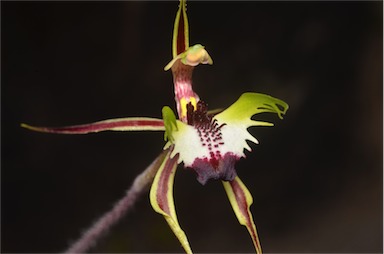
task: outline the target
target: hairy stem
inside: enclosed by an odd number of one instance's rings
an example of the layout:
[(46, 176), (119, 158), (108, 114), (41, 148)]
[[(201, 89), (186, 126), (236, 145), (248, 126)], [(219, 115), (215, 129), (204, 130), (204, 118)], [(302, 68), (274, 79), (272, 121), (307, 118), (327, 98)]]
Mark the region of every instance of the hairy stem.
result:
[(161, 153), (143, 172), (136, 177), (131, 187), (127, 191), (125, 196), (114, 205), (112, 209), (99, 218), (91, 227), (84, 232), (82, 236), (69, 247), (64, 253), (85, 253), (96, 244), (98, 240), (106, 234), (110, 228), (118, 222), (132, 207), (143, 192), (148, 189), (151, 182), (152, 182), (157, 171), (163, 161), (168, 150)]

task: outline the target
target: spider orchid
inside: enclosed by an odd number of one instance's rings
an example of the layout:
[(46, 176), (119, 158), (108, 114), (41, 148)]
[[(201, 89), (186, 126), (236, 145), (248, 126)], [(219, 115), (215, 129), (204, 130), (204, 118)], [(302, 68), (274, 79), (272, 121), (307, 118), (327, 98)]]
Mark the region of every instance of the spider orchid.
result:
[(178, 119), (170, 107), (166, 106), (162, 109), (162, 119), (143, 117), (110, 119), (89, 124), (53, 128), (43, 127), (36, 127), (25, 124), (21, 126), (35, 131), (66, 134), (81, 134), (104, 131), (164, 131), (164, 138), (166, 142), (164, 148), (166, 155), (162, 157), (162, 161), (154, 178), (150, 192), (150, 201), (153, 208), (157, 213), (162, 214), (187, 253), (192, 253), (187, 237), (179, 224), (175, 210), (173, 196), (173, 187), (174, 177), (178, 164), (183, 163), (185, 167), (191, 168), (196, 172), (198, 181), (203, 185), (210, 179), (216, 179), (221, 180), (235, 214), (240, 224), (246, 226), (254, 245), (257, 254), (262, 252), (255, 225), (250, 210), (250, 206), (253, 202), (251, 194), (237, 175), (235, 168), (235, 164), (240, 158), (245, 157), (244, 150), (252, 151), (247, 141), (258, 144), (258, 140), (250, 134), (247, 129), (253, 126), (273, 126), (272, 123), (250, 120), (253, 115), (265, 112), (276, 113), (281, 120), (288, 109), (288, 105), (283, 101), (264, 94), (254, 93), (244, 93), (229, 107), (222, 111), (208, 111), (207, 106), (192, 89), (192, 74), (194, 67), (200, 64), (213, 64), (212, 58), (201, 44), (189, 46), (188, 20), (186, 13), (186, 0), (180, 0), (179, 6), (174, 24), (172, 48), (173, 59), (165, 66), (164, 70), (171, 70), (173, 75), (175, 98), (177, 107)]

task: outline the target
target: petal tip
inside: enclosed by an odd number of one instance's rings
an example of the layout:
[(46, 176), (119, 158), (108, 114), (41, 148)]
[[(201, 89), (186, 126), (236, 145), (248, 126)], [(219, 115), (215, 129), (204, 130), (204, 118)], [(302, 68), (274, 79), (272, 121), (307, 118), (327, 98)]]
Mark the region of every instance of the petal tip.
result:
[(44, 132), (44, 128), (32, 126), (24, 123), (22, 123), (19, 125), (23, 128), (34, 131), (40, 132)]

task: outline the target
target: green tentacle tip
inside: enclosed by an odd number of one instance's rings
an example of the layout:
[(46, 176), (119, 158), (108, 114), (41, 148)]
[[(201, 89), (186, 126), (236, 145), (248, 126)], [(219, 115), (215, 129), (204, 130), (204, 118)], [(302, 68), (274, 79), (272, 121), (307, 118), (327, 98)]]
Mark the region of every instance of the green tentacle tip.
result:
[(270, 97), (265, 99), (264, 105), (266, 109), (270, 110), (270, 112), (274, 112), (277, 113), (278, 117), (281, 119), (283, 119), (283, 114), (284, 116), (289, 108), (289, 105), (285, 102), (282, 100), (269, 96), (267, 97)]

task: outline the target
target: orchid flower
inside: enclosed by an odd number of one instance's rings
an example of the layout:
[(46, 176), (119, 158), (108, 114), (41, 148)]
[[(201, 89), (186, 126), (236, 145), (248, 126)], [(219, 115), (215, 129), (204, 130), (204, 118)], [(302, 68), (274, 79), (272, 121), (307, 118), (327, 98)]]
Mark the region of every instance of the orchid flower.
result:
[(25, 124), (21, 126), (35, 131), (68, 134), (81, 134), (104, 131), (164, 131), (165, 145), (163, 149), (166, 156), (160, 156), (161, 160), (157, 165), (157, 171), (150, 190), (150, 202), (154, 210), (163, 216), (187, 253), (192, 253), (188, 240), (178, 221), (173, 200), (173, 189), (174, 177), (178, 164), (183, 163), (184, 167), (191, 168), (196, 172), (198, 181), (204, 186), (209, 179), (221, 180), (229, 200), (239, 223), (247, 228), (257, 253), (261, 253), (261, 247), (250, 209), (253, 200), (251, 194), (237, 175), (235, 164), (239, 159), (245, 157), (244, 150), (252, 151), (247, 141), (258, 144), (258, 140), (248, 132), (248, 127), (259, 126), (273, 126), (273, 123), (251, 120), (252, 116), (263, 112), (276, 113), (280, 119), (288, 109), (288, 105), (283, 101), (267, 95), (249, 92), (241, 95), (237, 101), (224, 110), (209, 111), (206, 103), (202, 101), (192, 88), (192, 74), (194, 67), (200, 64), (214, 64), (205, 47), (199, 44), (189, 47), (189, 40), (188, 23), (185, 0), (180, 1), (174, 25), (172, 48), (173, 59), (165, 66), (164, 70), (171, 70), (173, 75), (175, 97), (178, 119), (170, 107), (166, 106), (162, 108), (162, 119), (143, 117), (131, 117), (106, 120), (88, 124), (54, 128), (46, 127), (36, 127)]

